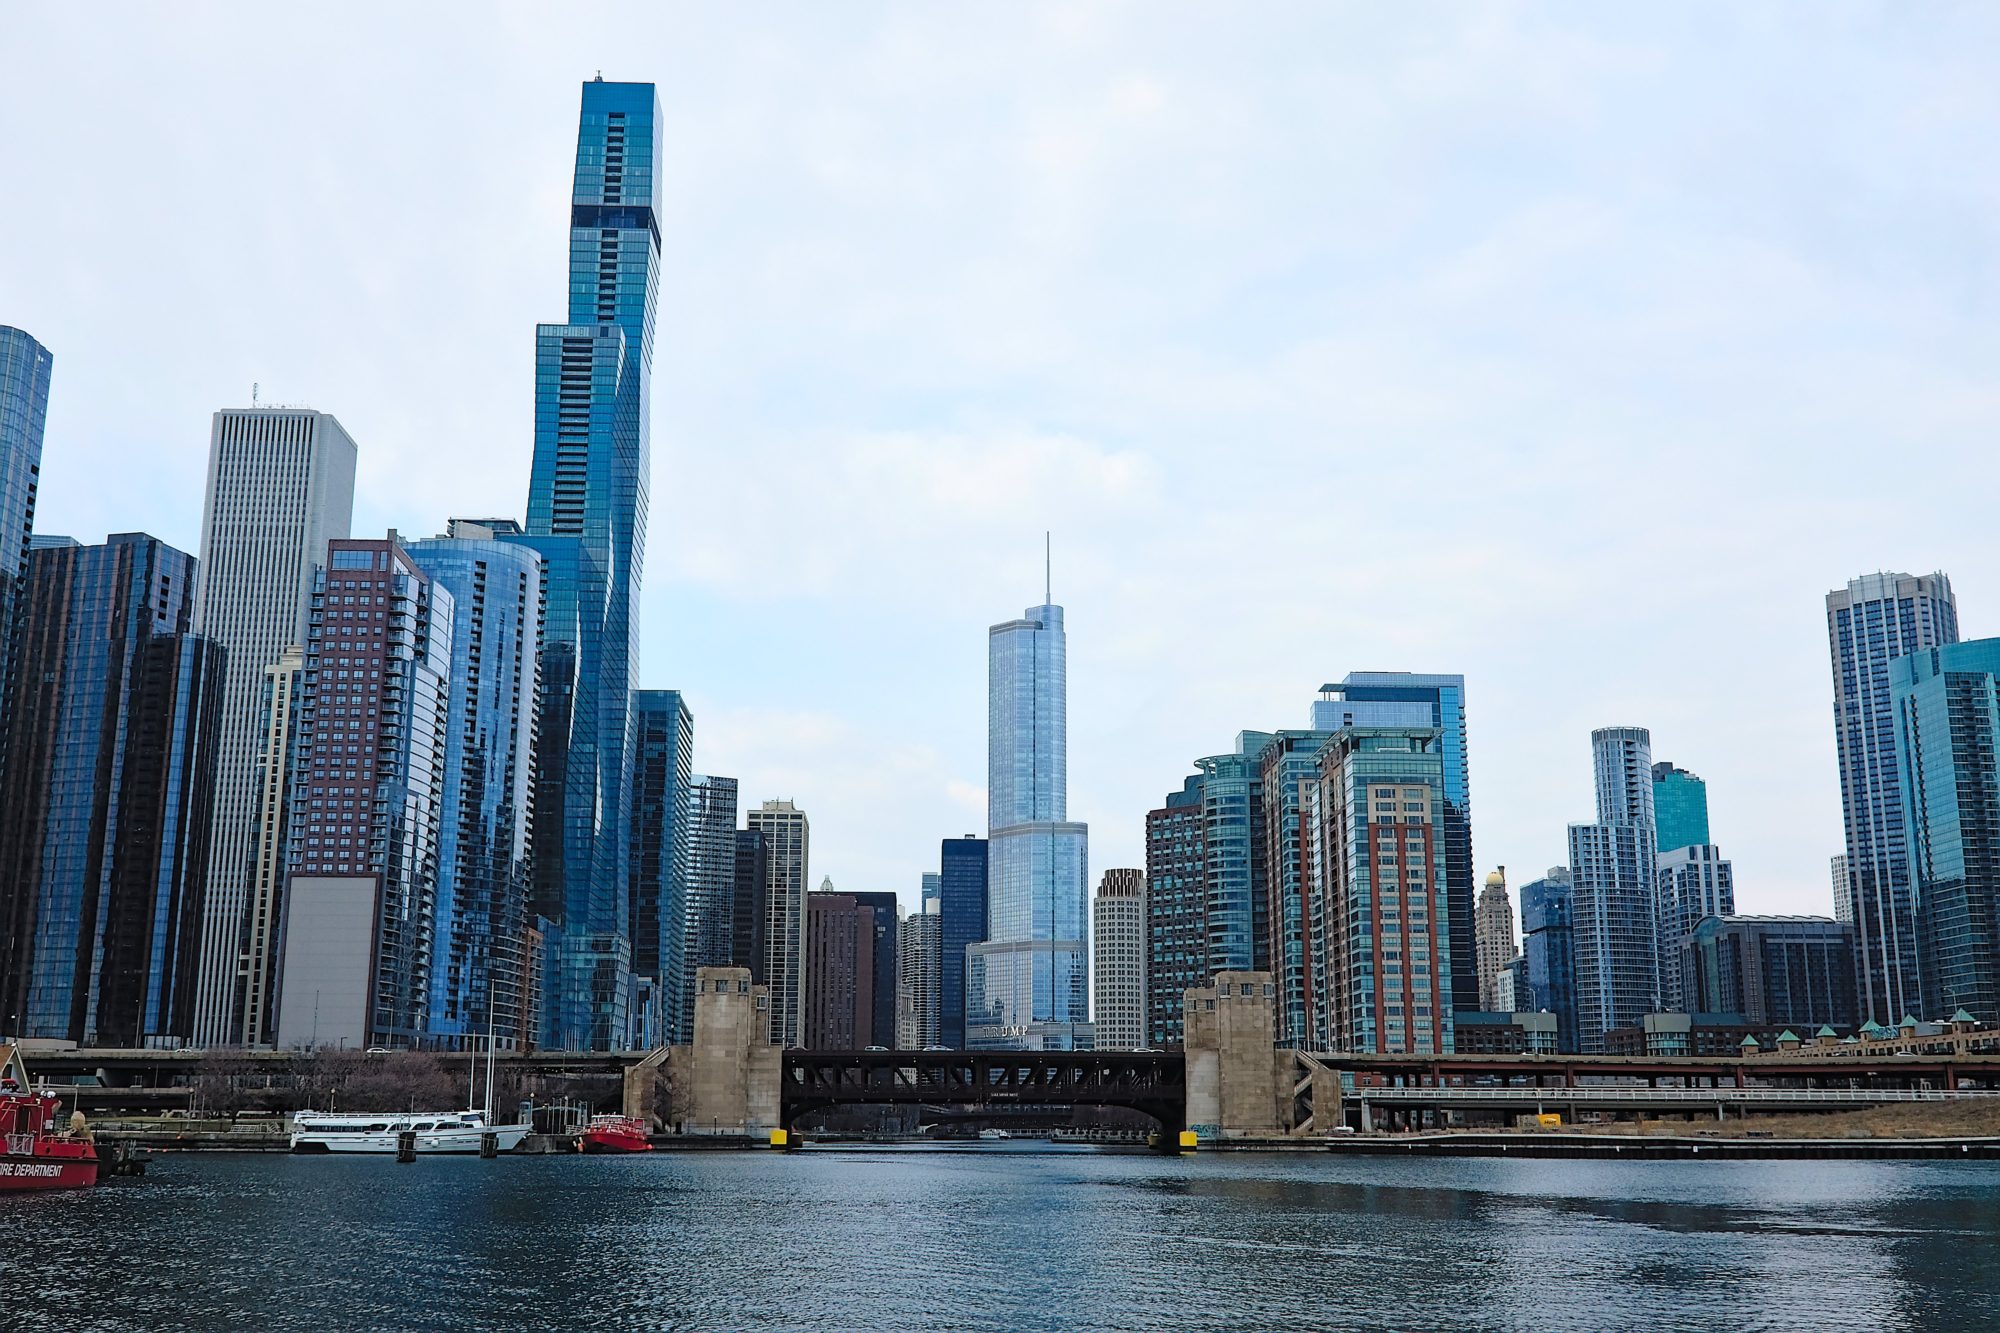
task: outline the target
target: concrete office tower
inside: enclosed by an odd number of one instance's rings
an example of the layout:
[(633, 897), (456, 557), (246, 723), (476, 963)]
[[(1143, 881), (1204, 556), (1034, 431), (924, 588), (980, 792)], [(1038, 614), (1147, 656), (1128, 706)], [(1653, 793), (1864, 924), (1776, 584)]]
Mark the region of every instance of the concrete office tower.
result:
[(633, 1006), (633, 1042), (636, 1048), (649, 1049), (692, 1039), (692, 973), (685, 964), (689, 862), (686, 835), (692, 779), (692, 716), (678, 690), (644, 690), (634, 692), (635, 743), (630, 832), (632, 840), (629, 887), (633, 973), (649, 996), (650, 1004)]
[(1487, 876), (1476, 907), (1475, 929), (1481, 1009), (1492, 1012), (1512, 1012), (1511, 995), (1504, 1006), (1498, 992), (1500, 976), (1516, 955), (1513, 905), (1507, 890), (1504, 865)]
[(289, 819), (290, 785), (305, 661), (303, 648), (294, 646), (265, 670), (252, 851), (251, 878), (245, 902), (240, 988), (234, 1008), (240, 1027), (236, 1040), (243, 1046), (268, 1046), (274, 1034), (279, 925), (282, 918), (283, 889), (289, 861)]
[(0, 1030), (15, 1036), (123, 1047), (185, 1044), (193, 1030), (195, 982), (221, 702), (222, 650), (189, 630), (195, 569), (194, 559), (145, 534), (116, 534), (99, 546), (46, 546), (31, 552), (24, 584), (15, 691), (3, 708), (13, 720), (0, 788)]
[(1847, 857), (1843, 854), (1836, 854), (1830, 858), (1830, 879), (1833, 892), (1834, 920), (1852, 925), (1854, 906), (1847, 866)]
[(783, 1048), (803, 1045), (807, 1015), (804, 975), (807, 893), (809, 862), (809, 821), (791, 800), (766, 800), (746, 817), (750, 830), (763, 834), (765, 867), (761, 893), (763, 962), (760, 980), (769, 987), (772, 1040)]
[(1324, 942), (1330, 997), (1329, 1049), (1384, 1054), (1449, 1054), (1454, 1050), (1455, 1034), (1444, 828), (1447, 782), (1443, 735), (1438, 728), (1386, 728), (1342, 727), (1322, 750), (1319, 792), (1309, 811), (1314, 820), (1309, 895), (1325, 900), (1324, 916), (1332, 924)]
[(804, 1045), (815, 1050), (855, 1050), (892, 1044), (894, 1038), (893, 1017), (887, 1029), (877, 1030), (877, 963), (876, 908), (833, 890), (830, 879), (808, 896), (807, 911), (805, 984), (807, 1020)]
[(1658, 928), (1660, 1007), (1664, 1012), (1699, 1012), (1685, 992), (1681, 973), (1682, 943), (1695, 926), (1710, 916), (1734, 916), (1733, 867), (1714, 844), (1684, 845), (1657, 855)]
[(1520, 886), (1523, 933), (1523, 976), (1528, 991), (1525, 997), (1517, 996), (1517, 1004), (1526, 1011), (1552, 1013), (1557, 1019), (1559, 1051), (1577, 1052), (1572, 878), (1567, 867), (1551, 867), (1543, 878)]
[(940, 1011), (941, 918), (934, 899), (917, 914), (905, 917), (899, 924), (899, 953), (895, 1047), (901, 1050), (920, 1050), (940, 1045)]
[[(683, 941), (684, 966), (690, 980), (699, 968), (731, 965), (736, 873), (738, 782), (730, 777), (697, 774), (690, 777), (684, 839), (687, 852), (687, 879)], [(690, 1007), (688, 1033), (692, 1034)]]
[(538, 664), (542, 638), (544, 578), (540, 556), (530, 548), (501, 540), (490, 525), (454, 519), (447, 536), (409, 544), (408, 555), (450, 596), (454, 609), (448, 711), (445, 721), (444, 786), (427, 1027), (431, 1043), (460, 1050), (478, 1045), (490, 1030), (500, 1049), (525, 1050), (538, 1044), (540, 1017), (528, 1002), (527, 951), (533, 860), (534, 770), (539, 718)]
[(1597, 822), (1568, 826), (1573, 884), (1573, 926), (1578, 1042), (1583, 1053), (1604, 1053), (1604, 1034), (1615, 1028), (1634, 1026), (1660, 1005), (1656, 852), (1649, 733), (1645, 728), (1613, 727), (1592, 732)]
[(1452, 966), (1451, 988), (1456, 1008), (1475, 1009), (1479, 1003), (1474, 923), (1474, 868), (1470, 822), (1469, 773), (1464, 676), (1456, 674), (1392, 672), (1350, 672), (1340, 683), (1321, 686), (1321, 698), (1312, 705), (1312, 729), (1329, 732), (1343, 726), (1430, 727), (1440, 730), (1446, 802), (1441, 825), (1446, 867)]
[(2000, 638), (1988, 638), (1932, 648), (1892, 662), (1890, 686), (1899, 774), (1910, 853), (1910, 877), (1916, 903), (1923, 996), (1934, 1019), (1966, 1009), (1982, 1024), (2000, 1023), (2000, 759)]
[(235, 1007), (245, 952), (242, 927), (253, 871), (259, 794), (257, 761), (265, 739), (263, 723), (264, 670), (305, 641), (309, 606), (317, 569), (324, 563), (329, 541), (349, 535), (356, 460), (356, 445), (332, 415), (307, 409), (256, 408), (222, 410), (213, 415), (193, 628), (221, 645), (226, 653), (221, 734), (196, 1004), (196, 1044), (225, 1045), (243, 1030)]
[[(28, 333), (0, 324), (0, 699), (12, 700), (13, 654), (17, 628), (20, 584), (26, 579), (28, 552), (31, 542), (53, 356)], [(7, 718), (0, 714), (0, 754), (4, 754)]]
[(986, 941), (988, 928), (989, 868), (987, 840), (969, 833), (956, 839), (944, 839), (941, 844), (939, 883), (940, 947), (940, 1044), (954, 1050), (965, 1049), (968, 1002), (968, 960), (970, 947)]
[(523, 541), (543, 552), (549, 571), (543, 774), (549, 815), (536, 826), (563, 841), (538, 866), (537, 898), (561, 929), (561, 976), (548, 982), (557, 992), (551, 1043), (565, 1048), (610, 1049), (626, 1044), (632, 947), (628, 894), (629, 830), (635, 737), (631, 693), (638, 679), (639, 610), (648, 505), (651, 359), (660, 257), (656, 208), (662, 166), (654, 85), (598, 81), (583, 84), (569, 232), (569, 306), (565, 323), (536, 326), (535, 440)]
[(986, 942), (973, 946), (968, 957), (967, 1045), (976, 1049), (1087, 1049), (1092, 1042), (1088, 1024), (1087, 879), (1087, 827), (1066, 817), (1066, 641), (1062, 607), (1046, 602), (989, 629), (988, 929)]
[(1883, 573), (1865, 575), (1827, 594), (1826, 601), (1851, 918), (1857, 930), (1857, 973), (1864, 1019), (1890, 1025), (1927, 1007), (1920, 988), (1916, 909), (1911, 890), (1904, 801), (1899, 783), (1890, 692), (1890, 663), (1899, 657), (1959, 641), (1956, 607), (1948, 578), (1942, 572), (1923, 576)]
[(1682, 970), (1690, 1013), (1742, 1014), (1750, 1026), (1775, 1031), (1789, 1026), (1803, 1036), (1825, 1024), (1847, 1034), (1858, 1026), (1852, 927), (1823, 917), (1781, 916), (1729, 916), (1704, 919), (1682, 942)]
[(1652, 770), (1658, 851), (1663, 855), (1683, 847), (1705, 844), (1710, 842), (1706, 786), (1700, 777), (1667, 761), (1653, 763)]
[(1258, 757), (1267, 902), (1265, 913), (1268, 941), (1265, 951), (1277, 990), (1277, 1027), (1280, 1043), (1318, 1048), (1324, 1043), (1311, 1035), (1328, 1030), (1323, 1007), (1326, 977), (1315, 969), (1325, 955), (1311, 943), (1325, 923), (1308, 920), (1305, 892), (1307, 839), (1302, 836), (1301, 810), (1305, 791), (1319, 780), (1318, 753), (1332, 733), (1315, 730), (1280, 730)]
[(1146, 921), (1144, 875), (1138, 869), (1110, 869), (1103, 873), (1092, 907), (1094, 1007), (1092, 1016), (1098, 1050), (1136, 1050), (1146, 1046)]
[(427, 1040), (449, 724), (455, 605), (449, 592), (425, 573), (391, 532), (387, 539), (334, 539), (311, 599), (290, 818), (292, 853), (285, 894), (278, 1028), (279, 1046), (417, 1046)]

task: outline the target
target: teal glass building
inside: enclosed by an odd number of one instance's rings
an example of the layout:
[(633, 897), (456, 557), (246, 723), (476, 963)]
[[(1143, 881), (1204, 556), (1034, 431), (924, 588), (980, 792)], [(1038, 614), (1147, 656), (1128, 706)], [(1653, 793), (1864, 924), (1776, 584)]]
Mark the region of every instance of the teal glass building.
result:
[(535, 436), (524, 540), (543, 554), (549, 571), (544, 710), (565, 737), (564, 753), (544, 761), (536, 829), (538, 848), (537, 898), (544, 921), (560, 935), (550, 949), (557, 974), (545, 977), (550, 1044), (569, 1049), (614, 1049), (629, 1041), (632, 938), (628, 891), (635, 735), (631, 693), (638, 676), (638, 611), (648, 505), (650, 372), (660, 252), (656, 189), (660, 174), (659, 114), (654, 85), (597, 81), (584, 84), (571, 210), (567, 322), (537, 326)]
[(1684, 847), (1705, 845), (1710, 842), (1708, 811), (1705, 783), (1700, 777), (1667, 761), (1657, 761), (1652, 765), (1655, 817), (1659, 853), (1665, 854)]
[(2000, 637), (1937, 646), (1893, 661), (1889, 681), (1895, 729), (1896, 753), (1918, 931), (1922, 992), (1930, 1012), (1915, 1017), (1939, 1017), (1963, 1008), (1984, 1024), (2000, 1023), (2000, 759)]

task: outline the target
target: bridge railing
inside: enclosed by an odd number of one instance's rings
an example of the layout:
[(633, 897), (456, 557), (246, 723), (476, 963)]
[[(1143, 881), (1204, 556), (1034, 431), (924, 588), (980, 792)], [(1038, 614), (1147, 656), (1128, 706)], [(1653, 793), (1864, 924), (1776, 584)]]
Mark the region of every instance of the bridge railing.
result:
[(1868, 1106), (1907, 1102), (1940, 1102), (2000, 1099), (2000, 1091), (1928, 1089), (1791, 1089), (1716, 1087), (1685, 1087), (1665, 1088), (1606, 1086), (1527, 1088), (1474, 1088), (1450, 1086), (1358, 1086), (1348, 1094), (1357, 1102), (1377, 1103), (1400, 1102), (1428, 1104), (1533, 1103), (1622, 1105), (1669, 1104), (1843, 1105)]

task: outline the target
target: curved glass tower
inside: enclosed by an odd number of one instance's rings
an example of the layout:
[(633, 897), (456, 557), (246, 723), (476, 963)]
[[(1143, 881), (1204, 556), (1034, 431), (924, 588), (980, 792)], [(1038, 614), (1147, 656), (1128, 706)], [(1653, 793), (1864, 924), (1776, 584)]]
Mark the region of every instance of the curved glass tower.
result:
[(989, 629), (989, 828), (988, 939), (968, 950), (967, 1046), (977, 1049), (1078, 1049), (1093, 1044), (1087, 1016), (1087, 827), (1066, 818), (1066, 644), (1061, 607), (1046, 603)]
[(548, 577), (543, 683), (544, 758), (537, 782), (535, 910), (558, 929), (545, 1039), (563, 1049), (616, 1049), (629, 1041), (632, 945), (627, 894), (635, 731), (631, 694), (637, 679), (637, 621), (648, 502), (650, 366), (661, 245), (654, 203), (661, 165), (655, 85), (599, 80), (584, 84), (570, 219), (568, 322), (537, 326), (534, 450), (523, 541), (543, 553)]

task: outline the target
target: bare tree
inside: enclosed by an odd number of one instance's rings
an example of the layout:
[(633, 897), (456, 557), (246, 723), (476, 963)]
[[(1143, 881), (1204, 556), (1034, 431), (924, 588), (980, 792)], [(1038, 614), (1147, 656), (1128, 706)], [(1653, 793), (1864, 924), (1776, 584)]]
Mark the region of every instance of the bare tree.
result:
[(364, 1066), (347, 1078), (339, 1094), (343, 1109), (391, 1111), (442, 1110), (456, 1105), (463, 1093), (435, 1055), (405, 1052), (364, 1058)]

